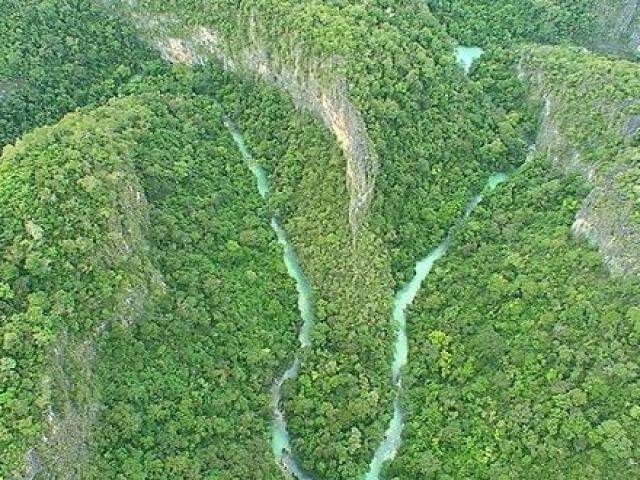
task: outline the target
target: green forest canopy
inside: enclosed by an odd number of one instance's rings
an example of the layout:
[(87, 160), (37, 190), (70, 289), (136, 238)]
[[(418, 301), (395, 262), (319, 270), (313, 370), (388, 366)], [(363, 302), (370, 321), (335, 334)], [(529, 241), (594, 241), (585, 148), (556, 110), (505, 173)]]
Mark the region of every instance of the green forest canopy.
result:
[[(47, 475), (89, 478), (280, 478), (269, 449), (269, 387), (293, 355), (298, 317), (293, 286), (282, 265), (280, 249), (268, 224), (272, 212), (280, 216), (313, 287), (318, 323), (299, 378), (286, 384), (284, 404), (296, 457), (318, 479), (356, 478), (363, 473), (391, 415), (392, 386), (388, 377), (394, 337), (388, 314), (393, 293), (408, 278), (415, 261), (438, 243), (489, 173), (523, 165), (527, 145), (536, 133), (535, 109), (516, 75), (519, 51), (508, 42), (580, 43), (595, 27), (588, 2), (426, 2), (411, 1), (313, 2), (141, 2), (138, 8), (178, 20), (165, 34), (187, 35), (201, 24), (221, 32), (230, 51), (242, 44), (250, 30), (246, 15), (253, 10), (264, 45), (287, 64), (291, 45), (298, 45), (311, 62), (339, 56), (341, 60), (327, 75), (343, 75), (381, 161), (374, 202), (358, 242), (354, 243), (348, 227), (344, 156), (328, 130), (308, 114), (295, 109), (286, 94), (251, 77), (222, 74), (214, 59), (201, 68), (167, 67), (115, 10), (83, 0), (57, 0), (50, 2), (8, 2), (10, 14), (0, 18), (0, 140), (5, 145), (40, 125), (4, 151), (0, 165), (0, 328), (2, 332), (0, 415), (0, 476), (23, 470), (25, 452), (34, 447)], [(456, 229), (454, 248), (430, 276), (409, 317), (410, 357), (403, 403), (408, 418), (403, 445), (386, 478), (548, 478), (550, 470), (565, 478), (631, 478), (637, 475), (637, 364), (638, 282), (630, 277), (610, 277), (596, 253), (571, 237), (568, 230), (587, 189), (578, 178), (567, 179), (539, 155), (529, 160), (473, 214), (466, 228)], [(591, 106), (637, 96), (633, 80), (637, 64), (606, 60), (568, 48), (525, 47), (549, 88), (561, 97), (560, 126), (571, 144), (590, 138), (589, 161), (603, 163), (636, 140), (614, 135)], [(237, 121), (256, 160), (267, 169), (274, 192), (266, 206), (221, 120), (225, 114)], [(452, 53), (455, 43), (496, 43), (467, 79), (456, 67)], [(634, 197), (634, 176), (626, 176), (619, 188)]]

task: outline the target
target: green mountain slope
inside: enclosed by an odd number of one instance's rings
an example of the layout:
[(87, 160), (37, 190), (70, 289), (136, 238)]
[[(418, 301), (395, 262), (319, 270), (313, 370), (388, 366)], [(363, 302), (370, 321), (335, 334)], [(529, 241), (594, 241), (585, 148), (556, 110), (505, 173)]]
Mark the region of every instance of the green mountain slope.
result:
[(595, 19), (590, 14), (597, 0), (560, 0), (515, 2), (508, 0), (482, 0), (478, 1), (462, 0), (426, 0), (429, 6), (437, 17), (445, 24), (450, 34), (464, 43), (488, 45), (493, 42), (509, 44), (513, 42), (526, 40), (544, 43), (553, 43), (565, 40), (580, 40), (594, 31)]
[[(637, 0), (468, 1), (464, 0), (240, 0), (54, 0), (21, 2), (5, 0), (0, 8), (0, 284), (0, 478), (317, 479), (588, 479), (637, 477), (640, 403), (636, 374), (639, 315), (640, 88), (635, 50), (639, 41)], [(485, 48), (466, 72), (455, 59), (459, 44)], [(313, 321), (301, 332), (301, 311), (309, 307)], [(291, 280), (291, 261), (308, 285)]]
[(266, 479), (276, 470), (269, 453), (268, 386), (292, 349), (296, 320), (293, 287), (282, 266), (281, 253), (252, 180), (221, 119), (221, 112), (208, 101), (156, 95), (121, 99), (95, 111), (67, 116), (60, 124), (35, 131), (5, 151), (1, 161), (2, 315), (3, 359), (2, 476), (21, 468), (23, 453), (32, 446), (46, 474), (64, 478), (138, 478), (142, 471), (157, 478), (200, 478), (218, 471), (218, 478), (241, 478), (251, 471)]
[(640, 67), (637, 63), (601, 57), (576, 49), (533, 47), (525, 56), (520, 67), (534, 96), (545, 103), (536, 148), (546, 153), (553, 162), (567, 171), (579, 171), (594, 188), (580, 208), (573, 230), (598, 246), (606, 262), (614, 272), (640, 273), (640, 188), (640, 138), (638, 130), (640, 126)]
[(631, 277), (612, 282), (596, 253), (571, 237), (570, 230), (577, 206), (586, 192), (576, 179), (569, 183), (559, 170), (553, 173), (543, 155), (533, 159), (480, 206), (467, 227), (461, 230), (449, 255), (437, 265), (411, 314), (410, 337), (413, 357), (410, 363), (406, 404), (409, 418), (403, 447), (387, 478), (505, 478), (534, 479), (635, 478), (638, 474), (637, 458), (640, 435), (637, 419), (640, 409), (640, 390), (637, 377), (640, 307), (640, 283)]
[(132, 28), (90, 0), (69, 0), (37, 1), (3, 0), (0, 6), (0, 146), (11, 142), (32, 128), (57, 121), (66, 113), (80, 106), (104, 101), (115, 94), (117, 86), (125, 82), (134, 75), (161, 67), (160, 63), (153, 64), (154, 54), (136, 37)]
[[(326, 478), (349, 478), (365, 471), (392, 411), (390, 373), (393, 334), (389, 314), (393, 289), (409, 277), (415, 258), (437, 244), (470, 197), (478, 190), (488, 174), (521, 162), (523, 146), (514, 119), (497, 112), (476, 85), (468, 81), (453, 59), (454, 42), (446, 36), (421, 2), (305, 2), (246, 2), (232, 7), (224, 2), (203, 3), (196, 14), (190, 3), (136, 2), (118, 6), (139, 24), (147, 39), (174, 63), (219, 62), (238, 73), (259, 78), (292, 98), (297, 106), (319, 118), (334, 135), (342, 150), (342, 158), (316, 159), (309, 165), (294, 148), (288, 156), (271, 155), (264, 167), (279, 173), (275, 185), (286, 194), (276, 198), (292, 215), (286, 222), (318, 298), (318, 338), (304, 360), (300, 380), (291, 383), (284, 402), (296, 451), (305, 469)], [(261, 156), (265, 137), (281, 130), (268, 100), (262, 109), (250, 108), (244, 114), (248, 145)], [(270, 126), (257, 131), (250, 123), (267, 118)], [(269, 145), (273, 151), (282, 151), (276, 140)], [(320, 167), (330, 161), (329, 171)]]

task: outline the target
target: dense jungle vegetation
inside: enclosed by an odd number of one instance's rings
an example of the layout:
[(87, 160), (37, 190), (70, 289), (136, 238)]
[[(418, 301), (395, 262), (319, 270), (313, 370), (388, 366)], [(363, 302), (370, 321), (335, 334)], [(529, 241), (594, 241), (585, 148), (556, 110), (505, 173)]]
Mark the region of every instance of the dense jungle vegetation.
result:
[[(395, 331), (389, 316), (394, 295), (411, 276), (415, 263), (452, 232), (452, 248), (431, 272), (409, 313), (409, 362), (400, 395), (406, 422), (400, 449), (382, 479), (636, 478), (640, 446), (637, 337), (640, 320), (640, 284), (637, 279), (640, 92), (637, 62), (592, 53), (571, 44), (590, 46), (603, 27), (594, 1), (559, 0), (545, 2), (405, 0), (250, 0), (0, 1), (0, 219), (0, 478), (146, 478), (284, 479), (270, 449), (271, 387), (297, 352), (302, 360), (299, 378), (284, 383), (283, 404), (295, 459), (312, 478), (327, 480), (362, 478), (391, 417), (396, 389), (390, 380)], [(379, 162), (373, 197), (356, 235), (349, 224), (348, 160), (336, 137), (313, 112), (298, 107), (286, 90), (257, 78), (252, 70), (224, 71), (244, 56), (271, 59), (274, 68), (327, 91), (342, 84), (366, 127), (367, 142)], [(282, 249), (268, 224), (277, 216), (312, 287), (315, 322), (311, 346), (300, 350), (296, 337), (300, 322), (295, 287), (282, 262)], [(200, 43), (198, 65), (168, 65), (153, 47), (171, 36), (196, 46), (203, 27), (217, 43), (217, 56)], [(271, 189), (265, 202), (223, 121), (236, 123), (254, 160), (266, 169)], [(488, 195), (464, 223), (461, 214), (492, 172), (510, 172), (509, 182)], [(467, 77), (452, 54), (457, 44), (482, 45), (486, 51)], [(572, 235), (577, 212), (584, 213), (598, 234)]]
[(457, 233), (454, 248), (434, 270), (413, 309), (410, 340), (413, 354), (408, 374), (406, 438), (397, 461), (390, 466), (388, 478), (500, 478), (547, 479), (552, 471), (554, 478), (571, 479), (600, 478), (621, 479), (638, 477), (637, 455), (640, 438), (637, 417), (640, 412), (640, 387), (637, 374), (640, 309), (640, 282), (634, 277), (611, 279), (596, 252), (571, 237), (570, 226), (585, 189), (579, 180), (570, 181), (551, 171), (547, 160), (538, 155), (480, 206), (467, 226)]
[[(294, 68), (297, 54), (302, 58), (295, 67), (300, 70), (299, 75), (316, 77), (328, 85), (335, 76), (346, 76), (349, 95), (361, 114), (381, 163), (370, 227), (381, 237), (392, 256), (393, 270), (399, 272), (397, 280), (406, 279), (415, 256), (399, 247), (418, 242), (415, 249), (420, 252), (439, 240), (472, 193), (477, 191), (487, 173), (505, 169), (522, 161), (524, 145), (518, 134), (518, 117), (495, 110), (477, 84), (467, 81), (455, 62), (452, 52), (455, 43), (421, 1), (317, 1), (303, 2), (274, 0), (241, 2), (232, 8), (222, 1), (208, 1), (194, 8), (194, 2), (182, 0), (172, 3), (147, 0), (133, 3), (136, 15), (164, 19), (153, 33), (189, 38), (197, 27), (209, 27), (214, 34), (223, 36), (230, 60), (254, 41), (287, 68)], [(415, 234), (425, 223), (434, 224), (424, 236)], [(417, 161), (420, 174), (419, 180), (415, 175)], [(322, 68), (315, 66), (324, 62), (331, 64)], [(449, 173), (441, 176), (445, 164)], [(332, 58), (341, 60), (331, 65)], [(438, 188), (427, 188), (436, 183)]]
[[(298, 187), (298, 191), (281, 197), (284, 203), (295, 205), (301, 215), (288, 217), (288, 226), (300, 251), (303, 267), (319, 292), (317, 335), (322, 335), (305, 358), (301, 378), (292, 384), (286, 405), (291, 431), (302, 463), (311, 471), (327, 479), (353, 477), (364, 471), (392, 411), (388, 367), (392, 344), (388, 312), (394, 287), (408, 278), (416, 258), (438, 242), (489, 173), (505, 169), (522, 161), (524, 146), (519, 134), (519, 117), (496, 110), (476, 84), (467, 81), (452, 55), (454, 44), (420, 2), (264, 2), (246, 2), (231, 10), (220, 2), (203, 3), (196, 13), (189, 3), (139, 2), (134, 12), (149, 19), (149, 11), (167, 19), (166, 34), (187, 37), (202, 24), (227, 37), (231, 59), (252, 34), (272, 47), (270, 52), (292, 65), (291, 46), (296, 44), (303, 57), (326, 59), (339, 55), (342, 63), (329, 72), (317, 72), (319, 82), (328, 83), (332, 75), (346, 75), (350, 96), (361, 113), (375, 152), (379, 152), (380, 164), (370, 216), (354, 249), (347, 228), (343, 165), (334, 163), (331, 174), (322, 163), (312, 166), (298, 153), (296, 158), (277, 154), (280, 134), (264, 153), (266, 168), (287, 163), (285, 182), (275, 179), (278, 188)], [(247, 131), (250, 145), (261, 153), (268, 129), (278, 132), (273, 116), (257, 135), (253, 123), (265, 116), (266, 104), (243, 111), (251, 114)], [(323, 196), (334, 192), (325, 206), (318, 204), (317, 189), (304, 188), (306, 177), (310, 183), (322, 178)], [(252, 13), (256, 21), (252, 27), (242, 20)], [(371, 409), (384, 412), (372, 418)], [(307, 75), (317, 75), (310, 67)]]
[(0, 93), (3, 89), (8, 93), (0, 96), (0, 144), (9, 143), (32, 128), (59, 120), (62, 115), (80, 106), (103, 101), (115, 95), (118, 87), (134, 75), (148, 73), (161, 66), (151, 49), (138, 39), (130, 25), (110, 14), (89, 0), (23, 1), (19, 0), (3, 0), (0, 4)]
[(521, 41), (548, 44), (577, 44), (586, 46), (595, 50), (612, 53), (637, 59), (640, 53), (637, 48), (640, 32), (640, 11), (636, 2), (627, 0), (555, 0), (514, 2), (510, 0), (425, 0), (434, 14), (443, 24), (449, 34), (463, 44), (476, 44), (485, 47), (494, 47), (498, 45), (508, 48)]
[(568, 40), (581, 41), (594, 34), (597, 19), (594, 10), (597, 0), (560, 0), (515, 2), (510, 0), (425, 0), (431, 10), (446, 27), (450, 35), (464, 44), (474, 44), (489, 45), (494, 42), (502, 44), (512, 44), (519, 41), (533, 41), (543, 43), (555, 43)]
[[(2, 160), (3, 276), (3, 452), (3, 475), (10, 472), (29, 445), (36, 444), (43, 431), (39, 421), (44, 405), (51, 405), (52, 422), (60, 421), (64, 436), (46, 432), (50, 439), (41, 447), (44, 466), (64, 478), (139, 478), (143, 476), (185, 478), (246, 478), (247, 472), (262, 472), (267, 479), (275, 470), (268, 448), (268, 384), (292, 348), (296, 322), (293, 287), (280, 260), (280, 250), (268, 224), (268, 217), (246, 168), (222, 122), (220, 110), (207, 100), (149, 95), (123, 98), (97, 110), (68, 116), (58, 125), (33, 131), (13, 147), (6, 147)], [(46, 361), (52, 352), (56, 362)]]
[[(363, 467), (382, 433), (391, 411), (391, 394), (387, 371), (392, 345), (392, 329), (388, 322), (378, 321), (386, 316), (393, 283), (385, 250), (374, 234), (365, 231), (355, 247), (351, 239), (347, 213), (348, 198), (344, 177), (344, 158), (327, 131), (309, 118), (297, 115), (289, 102), (277, 101), (278, 109), (273, 109), (277, 95), (258, 96), (251, 92), (255, 87), (247, 84), (241, 91), (222, 97), (245, 132), (254, 154), (268, 168), (274, 186), (273, 207), (286, 219), (284, 226), (290, 234), (301, 263), (313, 287), (316, 323), (312, 338), (312, 347), (305, 352), (302, 371), (297, 381), (285, 386), (285, 410), (290, 418), (289, 427), (293, 435), (295, 451), (308, 471), (317, 469), (314, 458), (326, 459), (325, 475), (356, 476)], [(382, 415), (371, 417), (370, 411), (382, 409)], [(313, 186), (322, 185), (320, 191)]]
[[(322, 458), (337, 458), (331, 468), (345, 469), (342, 475), (350, 476), (358, 474), (348, 457), (358, 453), (364, 463), (381, 435), (391, 410), (391, 395), (387, 372), (392, 346), (392, 330), (388, 322), (373, 323), (372, 319), (386, 318), (386, 309), (392, 293), (392, 281), (385, 252), (373, 235), (364, 236), (354, 249), (351, 239), (347, 214), (348, 199), (344, 177), (344, 159), (329, 132), (313, 119), (296, 111), (290, 101), (275, 89), (221, 73), (219, 69), (212, 68), (192, 73), (184, 70), (129, 85), (127, 93), (159, 90), (196, 92), (200, 95), (212, 96), (235, 121), (243, 133), (254, 157), (266, 169), (273, 187), (269, 202), (271, 209), (277, 213), (296, 248), (296, 252), (313, 289), (316, 321), (311, 348), (304, 351), (304, 369), (299, 379), (286, 387), (286, 409), (291, 412), (289, 426), (293, 436), (293, 444), (305, 467), (312, 471), (314, 452), (305, 435), (309, 430), (321, 427), (324, 434), (315, 442), (327, 449)], [(329, 397), (335, 402), (330, 411), (325, 411)], [(378, 408), (384, 413), (372, 418), (370, 412)], [(361, 399), (363, 389), (369, 396)], [(342, 445), (352, 445), (348, 451)], [(322, 190), (314, 188), (319, 182)]]

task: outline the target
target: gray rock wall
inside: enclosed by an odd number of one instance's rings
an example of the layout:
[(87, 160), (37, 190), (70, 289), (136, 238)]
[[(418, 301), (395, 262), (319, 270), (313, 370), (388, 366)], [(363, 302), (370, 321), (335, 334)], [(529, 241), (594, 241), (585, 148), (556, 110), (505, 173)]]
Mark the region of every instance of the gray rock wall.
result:
[(592, 41), (597, 48), (605, 51), (629, 53), (640, 56), (640, 0), (601, 0), (595, 5), (594, 14), (600, 31), (595, 33)]
[(211, 58), (221, 62), (224, 68), (230, 71), (252, 75), (277, 87), (290, 95), (297, 107), (308, 111), (320, 119), (334, 135), (342, 149), (347, 161), (346, 181), (350, 193), (349, 220), (354, 237), (366, 214), (373, 195), (378, 167), (378, 158), (367, 133), (367, 128), (358, 110), (349, 99), (346, 78), (332, 74), (337, 60), (320, 60), (304, 58), (300, 51), (294, 48), (286, 62), (273, 54), (271, 49), (258, 35), (251, 19), (251, 36), (240, 48), (230, 48), (212, 28), (200, 26), (192, 29), (180, 37), (168, 35), (162, 24), (175, 25), (175, 20), (155, 16), (137, 16), (135, 20), (145, 36), (153, 42), (167, 61), (192, 65), (201, 64)]
[[(554, 166), (568, 172), (579, 172), (593, 188), (580, 207), (572, 227), (573, 234), (577, 237), (585, 238), (590, 244), (596, 247), (610, 271), (617, 274), (630, 273), (640, 275), (640, 221), (636, 217), (640, 195), (640, 149), (628, 143), (621, 142), (620, 150), (615, 158), (601, 159), (611, 166), (604, 167), (599, 163), (585, 160), (584, 149), (591, 146), (573, 144), (563, 132), (562, 112), (569, 106), (564, 105), (545, 89), (543, 77), (537, 72), (530, 71), (520, 65), (520, 76), (532, 86), (532, 94), (542, 99), (544, 104), (538, 136), (535, 145), (535, 151), (546, 153)], [(619, 125), (612, 125), (612, 131), (618, 131), (621, 136), (634, 135), (640, 125), (640, 118), (636, 115), (624, 115), (625, 111), (635, 106), (636, 100), (631, 100), (621, 105), (612, 105), (602, 110), (611, 110), (611, 121), (616, 123), (618, 118), (627, 118)], [(628, 187), (635, 184), (638, 191), (629, 196)]]

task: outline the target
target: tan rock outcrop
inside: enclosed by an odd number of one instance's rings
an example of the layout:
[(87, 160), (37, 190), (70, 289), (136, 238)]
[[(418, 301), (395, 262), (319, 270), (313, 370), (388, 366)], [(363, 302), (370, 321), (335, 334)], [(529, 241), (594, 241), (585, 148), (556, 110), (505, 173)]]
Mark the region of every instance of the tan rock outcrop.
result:
[[(349, 99), (346, 79), (332, 74), (338, 59), (322, 61), (304, 58), (300, 50), (294, 48), (286, 62), (274, 55), (268, 45), (259, 38), (255, 28), (249, 29), (252, 33), (242, 48), (230, 50), (221, 38), (211, 28), (199, 27), (193, 28), (190, 33), (179, 38), (162, 35), (163, 29), (158, 27), (159, 19), (137, 17), (137, 23), (144, 28), (147, 36), (153, 40), (163, 57), (169, 62), (194, 65), (203, 63), (209, 59), (216, 59), (229, 71), (254, 75), (288, 93), (297, 107), (309, 111), (321, 120), (334, 135), (342, 149), (347, 161), (346, 180), (350, 194), (349, 220), (354, 236), (366, 215), (374, 191), (375, 179), (378, 169), (378, 159), (367, 134), (366, 126), (358, 110)], [(173, 22), (164, 18), (167, 23)]]

